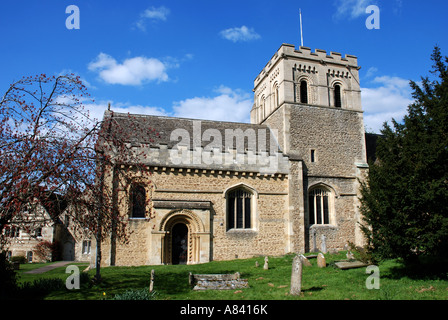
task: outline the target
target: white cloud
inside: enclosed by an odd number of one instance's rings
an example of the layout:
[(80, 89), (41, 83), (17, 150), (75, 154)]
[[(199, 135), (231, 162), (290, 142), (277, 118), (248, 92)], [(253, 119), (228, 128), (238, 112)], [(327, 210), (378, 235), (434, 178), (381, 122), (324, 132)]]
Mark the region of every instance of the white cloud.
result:
[(84, 106), (89, 112), (91, 118), (102, 120), (104, 112), (108, 107), (109, 102), (111, 105), (111, 110), (118, 112), (136, 114), (145, 114), (149, 115), (178, 117), (196, 119), (238, 122), (244, 122), (248, 123), (250, 119), (250, 113), (253, 103), (251, 95), (238, 89), (232, 89), (225, 86), (221, 86), (215, 90), (217, 95), (212, 97), (195, 97), (175, 102), (174, 101), (170, 112), (163, 108), (145, 105), (136, 105), (128, 102), (100, 101), (91, 102), (85, 101)]
[(135, 24), (140, 30), (145, 31), (146, 29), (146, 21), (149, 20), (154, 22), (155, 21), (166, 21), (170, 11), (169, 9), (163, 6), (157, 8), (153, 7), (147, 9), (142, 13), (140, 14), (140, 18)]
[(175, 102), (173, 108), (174, 116), (179, 117), (198, 119), (239, 122), (248, 122), (250, 118), (250, 112), (253, 102), (250, 95), (239, 90), (235, 90), (221, 85), (216, 91), (219, 95), (212, 97), (197, 97), (186, 99), (181, 101)]
[(88, 69), (99, 73), (99, 77), (106, 82), (111, 84), (132, 85), (140, 85), (145, 82), (152, 81), (168, 81), (168, 76), (166, 72), (166, 65), (159, 60), (154, 58), (138, 57), (131, 58), (124, 60), (122, 64), (118, 63), (113, 57), (104, 53), (100, 53), (97, 58), (88, 65)]
[(368, 78), (372, 77), (374, 74), (378, 72), (378, 69), (375, 67), (370, 67), (367, 71), (365, 77)]
[(362, 88), (362, 94), (361, 94), (364, 113), (364, 120), (366, 129), (379, 133), (384, 122), (391, 123), (392, 118), (398, 121), (401, 121), (407, 112), (407, 108), (413, 101), (411, 93), (411, 89), (409, 85), (409, 81), (398, 77), (383, 76), (379, 77), (375, 77), (372, 83), (380, 85), (378, 87)]
[(348, 17), (352, 19), (358, 18), (360, 16), (366, 14), (366, 9), (369, 5), (374, 4), (372, 0), (336, 0), (335, 5), (337, 8), (336, 12), (333, 16), (338, 19)]
[(220, 32), (221, 36), (228, 40), (235, 42), (242, 41), (248, 41), (257, 39), (261, 38), (261, 36), (255, 32), (253, 28), (249, 28), (243, 25), (242, 27), (238, 28), (236, 27), (223, 30)]
[(166, 21), (167, 16), (170, 12), (171, 11), (167, 8), (163, 6), (162, 6), (158, 8), (153, 7), (146, 9), (141, 16), (145, 18), (160, 20)]

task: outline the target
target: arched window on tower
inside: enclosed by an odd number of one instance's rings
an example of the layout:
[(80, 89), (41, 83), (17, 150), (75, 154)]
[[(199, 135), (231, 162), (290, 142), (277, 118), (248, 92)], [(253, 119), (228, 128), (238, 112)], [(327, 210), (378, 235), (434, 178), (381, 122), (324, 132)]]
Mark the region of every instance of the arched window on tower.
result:
[(261, 117), (262, 119), (260, 120), (264, 120), (266, 117), (267, 116), (266, 111), (266, 105), (265, 96), (263, 95), (260, 100), (261, 114), (262, 115)]
[(145, 218), (146, 198), (146, 194), (145, 189), (143, 186), (139, 185), (135, 185), (132, 187), (131, 196), (131, 218)]
[(330, 224), (330, 197), (331, 193), (327, 190), (323, 188), (315, 188), (309, 192), (308, 201), (309, 199), (309, 221), (310, 225), (319, 224)]
[(252, 198), (253, 194), (249, 191), (243, 188), (237, 188), (227, 193), (227, 229), (250, 229), (252, 226), (252, 217), (251, 217), (253, 209), (252, 206)]
[(272, 90), (273, 94), (272, 100), (273, 104), (273, 109), (277, 108), (279, 105), (279, 89), (277, 83), (275, 83)]
[(338, 108), (341, 108), (342, 106), (341, 87), (339, 84), (338, 84), (335, 84), (334, 87), (334, 106)]
[(306, 80), (301, 80), (300, 83), (300, 102), (303, 103), (308, 103), (308, 84)]

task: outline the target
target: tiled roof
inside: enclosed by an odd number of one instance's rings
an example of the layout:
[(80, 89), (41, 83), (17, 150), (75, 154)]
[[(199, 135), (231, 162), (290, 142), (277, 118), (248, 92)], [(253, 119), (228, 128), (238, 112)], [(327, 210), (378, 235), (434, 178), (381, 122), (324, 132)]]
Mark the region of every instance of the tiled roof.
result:
[[(270, 151), (270, 140), (273, 136), (268, 126), (264, 125), (244, 123), (202, 120), (170, 117), (121, 113), (106, 111), (105, 116), (105, 124), (109, 118), (111, 122), (110, 132), (115, 138), (138, 145), (141, 144), (146, 144), (152, 147), (159, 147), (166, 144), (169, 150), (181, 142), (185, 142), (189, 145), (190, 149), (200, 146), (204, 148), (213, 142), (213, 146), (220, 144), (221, 151), (225, 151), (227, 137), (232, 143), (228, 143), (228, 147), (236, 149), (241, 153), (248, 150), (259, 151)], [(236, 145), (239, 141), (244, 141), (244, 150), (241, 151)], [(274, 147), (272, 151), (279, 151), (278, 143), (274, 139), (273, 144)], [(213, 140), (218, 134), (221, 137), (216, 141)], [(251, 136), (251, 143), (248, 143), (248, 136)], [(190, 138), (186, 140), (180, 136)], [(237, 135), (237, 140), (233, 137)]]

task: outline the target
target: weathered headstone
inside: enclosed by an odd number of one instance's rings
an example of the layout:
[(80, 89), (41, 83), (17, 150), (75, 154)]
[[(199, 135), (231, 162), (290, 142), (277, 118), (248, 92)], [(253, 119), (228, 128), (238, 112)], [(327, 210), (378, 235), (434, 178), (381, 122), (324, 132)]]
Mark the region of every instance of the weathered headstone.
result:
[(317, 263), (318, 267), (322, 268), (326, 267), (326, 260), (323, 254), (321, 253), (319, 253), (317, 259)]
[(302, 262), (302, 256), (300, 255), (296, 255), (293, 260), (292, 265), (291, 279), (290, 294), (293, 295), (300, 295), (301, 291), (302, 279), (302, 271), (303, 267)]
[(269, 269), (268, 262), (268, 257), (266, 256), (264, 260), (265, 261), (264, 264), (263, 270), (264, 268), (264, 270), (268, 270)]
[(312, 266), (311, 262), (303, 255), (300, 255), (301, 257), (302, 264), (305, 266)]
[(325, 254), (326, 252), (327, 254), (326, 238), (327, 237), (323, 234), (321, 237), (321, 252)]
[(336, 267), (343, 270), (347, 269), (358, 268), (367, 266), (368, 265), (360, 261), (356, 261), (356, 260), (354, 261), (343, 261), (335, 262)]
[(354, 254), (350, 251), (348, 251), (346, 255), (346, 256), (348, 260), (352, 260), (356, 258), (355, 257)]
[(189, 274), (189, 282), (191, 287), (193, 287), (193, 290), (231, 290), (243, 288), (249, 288), (248, 280), (239, 278), (241, 273), (237, 272), (233, 274)]
[(259, 262), (257, 261), (255, 261), (255, 267), (259, 268), (257, 267), (259, 267)]
[(312, 252), (318, 252), (317, 245), (316, 233), (316, 229), (313, 228), (312, 231), (313, 247)]
[(149, 292), (152, 292), (154, 288), (154, 283), (155, 273), (154, 269), (152, 270), (151, 271), (151, 276), (150, 281)]

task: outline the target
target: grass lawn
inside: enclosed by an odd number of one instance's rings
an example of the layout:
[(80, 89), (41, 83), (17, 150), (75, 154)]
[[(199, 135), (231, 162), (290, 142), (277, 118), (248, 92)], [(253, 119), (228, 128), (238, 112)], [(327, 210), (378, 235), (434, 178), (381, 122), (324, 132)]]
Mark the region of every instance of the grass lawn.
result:
[[(366, 268), (340, 270), (334, 266), (334, 261), (345, 259), (345, 251), (337, 255), (326, 254), (327, 268), (319, 268), (315, 259), (310, 259), (312, 266), (303, 268), (302, 293), (299, 297), (289, 295), (291, 270), (293, 255), (269, 258), (269, 270), (263, 270), (264, 257), (227, 261), (214, 261), (209, 263), (197, 265), (180, 265), (125, 267), (106, 267), (101, 269), (103, 281), (100, 285), (91, 285), (82, 282), (80, 289), (53, 291), (45, 296), (45, 300), (91, 300), (112, 299), (117, 294), (122, 293), (129, 289), (148, 288), (151, 270), (155, 269), (155, 277), (154, 288), (157, 294), (155, 299), (162, 300), (303, 300), (395, 300), (448, 299), (448, 274), (443, 272), (436, 275), (421, 272), (417, 275), (410, 272), (405, 272), (400, 263), (394, 260), (383, 261), (379, 266), (380, 274), (380, 289), (366, 289), (366, 280), (370, 274), (366, 274)], [(250, 288), (238, 290), (208, 291), (194, 291), (188, 286), (188, 273), (231, 273), (240, 272), (242, 278), (248, 279)], [(65, 273), (66, 267), (58, 268), (43, 274), (23, 274), (28, 270), (42, 265), (21, 265), (19, 272), (19, 283), (42, 278), (60, 278), (65, 280), (69, 275)], [(93, 277), (95, 270), (89, 270), (89, 276)], [(78, 264), (82, 271), (86, 265)], [(255, 268), (255, 261), (259, 262), (260, 266)]]

